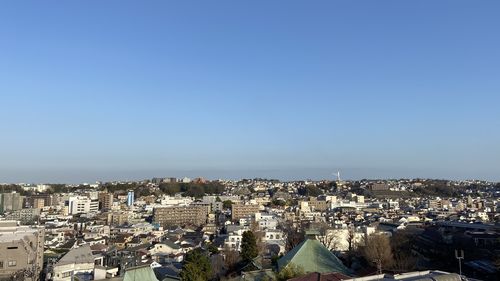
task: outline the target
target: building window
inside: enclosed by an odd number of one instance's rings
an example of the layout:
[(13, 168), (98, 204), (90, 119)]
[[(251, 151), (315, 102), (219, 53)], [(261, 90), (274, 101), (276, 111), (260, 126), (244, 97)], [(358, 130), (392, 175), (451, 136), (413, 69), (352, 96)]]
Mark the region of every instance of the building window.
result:
[(14, 260), (9, 260), (8, 262), (8, 266), (11, 267), (15, 267), (17, 264), (18, 263)]
[(4, 262), (2, 261), (0, 261), (0, 269), (3, 269), (4, 267)]

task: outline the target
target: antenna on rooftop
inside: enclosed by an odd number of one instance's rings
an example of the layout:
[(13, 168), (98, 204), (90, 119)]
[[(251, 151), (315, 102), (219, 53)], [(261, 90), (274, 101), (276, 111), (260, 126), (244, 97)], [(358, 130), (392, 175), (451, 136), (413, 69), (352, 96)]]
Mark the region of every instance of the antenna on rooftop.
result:
[(460, 250), (455, 250), (455, 256), (458, 261), (459, 265), (459, 272), (460, 276), (462, 276), (461, 261), (463, 258), (464, 260), (464, 251), (462, 250), (458, 251)]

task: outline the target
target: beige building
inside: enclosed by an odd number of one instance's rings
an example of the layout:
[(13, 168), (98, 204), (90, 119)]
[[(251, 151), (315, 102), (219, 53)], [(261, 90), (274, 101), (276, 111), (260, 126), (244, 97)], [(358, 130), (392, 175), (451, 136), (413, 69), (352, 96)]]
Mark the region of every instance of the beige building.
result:
[(33, 208), (36, 209), (41, 209), (45, 207), (45, 199), (43, 198), (34, 198), (33, 201)]
[(192, 205), (188, 206), (183, 206), (165, 207), (155, 208), (153, 215), (153, 221), (163, 226), (170, 225), (181, 225), (185, 224), (202, 225), (206, 223), (208, 214), (208, 210), (207, 206), (199, 205)]
[(102, 192), (103, 193), (99, 193), (98, 197), (100, 208), (100, 209), (104, 209), (109, 210), (111, 209), (114, 201), (114, 197), (112, 193)]
[(39, 274), (43, 267), (44, 239), (45, 232), (43, 227), (18, 226), (16, 221), (0, 221), (0, 279), (9, 279), (14, 275), (24, 274), (30, 280), (38, 280)]
[(232, 220), (238, 220), (242, 218), (246, 218), (254, 215), (260, 211), (260, 205), (256, 204), (252, 204), (234, 203), (236, 204), (232, 204), (231, 211)]
[(19, 221), (24, 224), (29, 223), (31, 223), (37, 221), (40, 215), (40, 209), (32, 208), (28, 208), (30, 209), (23, 209), (10, 212), (4, 216), (7, 220), (18, 221)]
[(324, 211), (328, 209), (329, 205), (329, 203), (325, 200), (319, 200), (315, 197), (310, 197), (308, 203), (309, 207), (314, 211)]
[(24, 196), (21, 196), (19, 193), (13, 192), (9, 193), (0, 193), (0, 212), (2, 213), (7, 211), (11, 211), (18, 210), (22, 209), (23, 207)]
[(127, 212), (110, 212), (108, 213), (107, 214), (107, 224), (111, 226), (111, 225), (115, 226), (122, 225), (129, 222), (129, 218), (130, 214)]

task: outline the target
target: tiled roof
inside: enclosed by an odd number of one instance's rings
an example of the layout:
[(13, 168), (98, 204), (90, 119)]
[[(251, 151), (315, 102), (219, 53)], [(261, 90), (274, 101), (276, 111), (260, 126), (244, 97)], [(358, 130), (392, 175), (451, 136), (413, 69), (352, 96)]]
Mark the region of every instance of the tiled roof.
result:
[(301, 243), (290, 251), (284, 256), (278, 260), (278, 269), (280, 270), (290, 263), (292, 263), (302, 268), (306, 272), (317, 272), (322, 273), (337, 272), (348, 275), (352, 275), (349, 269), (345, 267), (339, 259), (323, 245), (319, 241), (312, 239), (307, 239)]
[(322, 273), (314, 272), (303, 276), (290, 279), (289, 281), (338, 281), (348, 279), (352, 278), (350, 277), (340, 273), (335, 272), (329, 273)]
[(126, 271), (124, 276), (123, 281), (158, 281), (158, 280), (152, 268), (148, 265), (143, 266), (131, 268)]
[(88, 243), (77, 248), (71, 250), (59, 260), (56, 266), (70, 264), (90, 263), (94, 263), (94, 257), (90, 247)]

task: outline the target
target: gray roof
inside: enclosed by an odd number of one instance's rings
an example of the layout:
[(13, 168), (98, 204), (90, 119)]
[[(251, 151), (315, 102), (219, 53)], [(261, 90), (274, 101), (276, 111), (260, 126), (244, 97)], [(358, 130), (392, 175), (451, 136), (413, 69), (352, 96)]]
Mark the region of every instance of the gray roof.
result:
[(90, 263), (94, 263), (94, 255), (93, 255), (89, 244), (84, 244), (86, 245), (83, 245), (78, 248), (72, 249), (65, 255), (60, 259), (56, 265), (57, 266), (69, 264)]
[(180, 249), (180, 246), (174, 243), (170, 240), (168, 239), (166, 239), (161, 242), (160, 243), (160, 244), (164, 244), (173, 249)]

